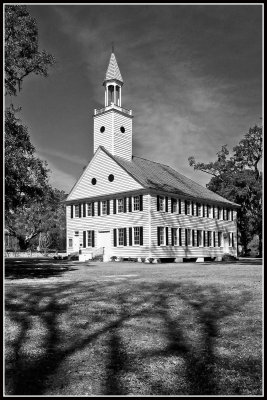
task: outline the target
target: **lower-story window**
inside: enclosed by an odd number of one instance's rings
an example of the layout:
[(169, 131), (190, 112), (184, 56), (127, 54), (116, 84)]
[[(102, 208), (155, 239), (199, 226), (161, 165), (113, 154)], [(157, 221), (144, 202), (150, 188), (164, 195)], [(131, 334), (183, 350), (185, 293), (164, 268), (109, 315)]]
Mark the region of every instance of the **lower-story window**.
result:
[(119, 228), (118, 231), (118, 244), (119, 246), (123, 246), (124, 244), (124, 228)]
[(134, 244), (136, 245), (140, 245), (140, 227), (134, 227)]
[(158, 245), (163, 245), (165, 244), (164, 235), (164, 227), (158, 227)]
[(71, 238), (69, 238), (69, 247), (71, 247), (72, 249), (73, 245), (73, 239)]
[(202, 235), (202, 231), (201, 230), (197, 230), (197, 247), (202, 247), (203, 245)]
[(218, 247), (222, 247), (222, 232), (218, 232)]
[(207, 243), (209, 248), (210, 247), (212, 246), (212, 234), (211, 236), (212, 232), (211, 231), (207, 231), (207, 240), (208, 238)]
[(172, 244), (173, 246), (177, 246), (178, 244), (178, 229), (176, 228), (172, 228)]
[(185, 229), (185, 245), (187, 246), (191, 246), (192, 242), (191, 237), (191, 229)]
[(91, 230), (87, 231), (87, 245), (88, 247), (92, 247), (93, 245), (93, 232), (94, 231)]

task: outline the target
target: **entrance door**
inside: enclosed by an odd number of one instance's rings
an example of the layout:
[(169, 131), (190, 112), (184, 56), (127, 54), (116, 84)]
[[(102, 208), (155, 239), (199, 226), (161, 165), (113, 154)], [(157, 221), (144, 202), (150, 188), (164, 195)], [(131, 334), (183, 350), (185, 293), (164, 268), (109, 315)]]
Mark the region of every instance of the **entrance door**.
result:
[(79, 250), (79, 236), (74, 236), (73, 239), (73, 250), (74, 252), (78, 252)]
[(112, 256), (111, 251), (111, 232), (109, 231), (98, 231), (97, 244), (97, 248), (103, 247), (104, 248), (103, 261), (105, 262), (110, 261), (110, 257)]

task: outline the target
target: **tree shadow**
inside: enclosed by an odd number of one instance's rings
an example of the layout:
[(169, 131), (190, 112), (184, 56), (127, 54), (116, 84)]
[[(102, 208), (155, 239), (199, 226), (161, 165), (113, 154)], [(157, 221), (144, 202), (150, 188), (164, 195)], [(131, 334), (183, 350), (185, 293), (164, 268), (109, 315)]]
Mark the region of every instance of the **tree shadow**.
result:
[[(226, 294), (211, 286), (197, 286), (190, 282), (175, 284), (168, 282), (160, 284), (135, 283), (125, 287), (123, 283), (113, 282), (94, 284), (90, 283), (77, 282), (41, 288), (20, 287), (6, 295), (6, 311), (12, 326), (16, 326), (18, 333), (8, 344), (12, 355), (7, 356), (6, 373), (7, 391), (9, 395), (40, 395), (49, 393), (49, 386), (47, 382), (50, 376), (55, 376), (58, 369), (68, 357), (87, 348), (102, 338), (105, 338), (105, 348), (103, 352), (104, 368), (103, 389), (101, 394), (112, 395), (124, 395), (130, 393), (132, 389), (124, 378), (128, 372), (135, 373), (138, 378), (146, 387), (150, 387), (151, 394), (169, 394), (212, 395), (220, 393), (215, 376), (217, 357), (214, 349), (216, 339), (219, 334), (219, 322), (225, 317), (237, 312), (249, 299), (248, 293), (241, 293), (238, 299)], [(135, 350), (134, 356), (129, 355), (123, 331), (126, 323), (133, 322), (137, 318), (144, 318), (144, 322), (149, 317), (156, 317), (160, 319), (164, 334), (164, 346), (160, 348), (151, 348), (147, 350)], [(183, 373), (186, 381), (186, 389), (178, 387), (181, 370), (174, 371), (175, 388), (170, 388), (164, 380), (158, 379), (156, 383), (151, 375), (143, 372), (142, 363), (154, 357), (161, 357), (165, 360), (171, 357), (181, 358), (184, 363)], [(31, 354), (27, 352), (30, 333), (34, 329), (36, 317), (45, 332), (39, 346), (41, 351)], [(193, 317), (194, 324), (197, 328), (199, 340), (195, 344), (189, 336), (184, 321), (189, 311)], [(80, 313), (76, 310), (76, 320), (73, 316), (72, 306), (85, 308)], [(179, 301), (182, 306), (183, 312), (177, 307), (171, 306), (171, 301)], [(142, 324), (138, 329), (143, 332)], [(62, 323), (67, 320), (67, 327)]]
[(45, 259), (34, 258), (36, 259), (5, 259), (5, 278), (10, 280), (15, 279), (30, 279), (39, 278), (39, 279), (52, 277), (55, 276), (59, 276), (68, 271), (71, 271), (77, 269), (68, 261)]

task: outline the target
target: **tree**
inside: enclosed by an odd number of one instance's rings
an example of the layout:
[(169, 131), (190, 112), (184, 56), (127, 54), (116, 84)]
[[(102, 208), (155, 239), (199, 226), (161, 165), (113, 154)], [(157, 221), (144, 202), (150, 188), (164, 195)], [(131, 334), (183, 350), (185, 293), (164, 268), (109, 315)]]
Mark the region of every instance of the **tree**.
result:
[(48, 76), (48, 67), (54, 64), (55, 60), (53, 56), (47, 53), (45, 50), (39, 51), (38, 46), (38, 29), (35, 19), (31, 17), (25, 5), (5, 5), (5, 82), (6, 94), (12, 95), (16, 95), (18, 90), (20, 91), (23, 79), (30, 74), (35, 74), (44, 76)]
[(28, 203), (35, 200), (41, 199), (48, 187), (48, 175), (49, 171), (47, 167), (47, 163), (41, 160), (34, 155), (35, 149), (31, 143), (27, 127), (21, 124), (20, 120), (15, 115), (17, 111), (11, 106), (5, 110), (5, 206), (7, 214), (16, 212), (17, 208), (22, 207)]
[(229, 157), (229, 152), (225, 144), (217, 154), (217, 161), (206, 163), (196, 162), (194, 157), (189, 157), (189, 164), (196, 170), (200, 170), (213, 176), (207, 186), (208, 189), (219, 194), (229, 200), (235, 202), (241, 206), (237, 213), (237, 223), (239, 235), (239, 241), (244, 250), (245, 255), (248, 249), (248, 244), (255, 234), (259, 236), (259, 256), (262, 256), (262, 174), (257, 167), (262, 157), (262, 127), (254, 126), (233, 149), (233, 156)]
[[(42, 197), (26, 203), (16, 209), (16, 212), (9, 214), (6, 219), (6, 225), (10, 234), (18, 239), (21, 250), (26, 250), (33, 247), (37, 248), (39, 235), (42, 232), (44, 237), (49, 237), (51, 246), (56, 246), (61, 245), (65, 237), (65, 206), (64, 201), (67, 195), (62, 191), (47, 186), (47, 191)], [(58, 238), (62, 240), (61, 244), (57, 239)]]

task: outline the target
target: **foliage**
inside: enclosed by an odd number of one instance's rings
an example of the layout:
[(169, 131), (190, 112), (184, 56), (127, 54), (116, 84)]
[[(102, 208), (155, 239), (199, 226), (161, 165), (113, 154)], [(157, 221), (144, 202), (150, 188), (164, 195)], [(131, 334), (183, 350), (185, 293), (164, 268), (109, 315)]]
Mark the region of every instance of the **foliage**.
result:
[(20, 120), (15, 115), (17, 111), (11, 105), (5, 112), (5, 205), (7, 214), (14, 213), (18, 207), (23, 207), (29, 202), (35, 200), (40, 200), (48, 188), (48, 174), (47, 163), (39, 159), (34, 155), (35, 149), (30, 140), (27, 127), (21, 124)]
[(207, 188), (229, 200), (235, 202), (241, 206), (237, 214), (237, 222), (239, 234), (239, 240), (244, 249), (244, 253), (247, 253), (248, 244), (255, 234), (259, 236), (259, 253), (262, 254), (262, 174), (258, 168), (258, 164), (262, 157), (262, 127), (254, 126), (233, 149), (233, 155), (228, 159), (229, 151), (226, 144), (222, 148), (217, 154), (217, 159), (215, 162), (203, 163), (195, 161), (194, 157), (189, 157), (189, 164), (196, 170), (200, 170), (213, 176), (207, 186)]
[(41, 75), (46, 77), (48, 74), (48, 67), (54, 64), (55, 61), (53, 56), (47, 53), (45, 50), (39, 51), (38, 46), (38, 29), (35, 19), (31, 17), (25, 5), (5, 5), (5, 82), (6, 94), (12, 95), (16, 95), (18, 90), (20, 91), (23, 79), (30, 74), (34, 74)]

